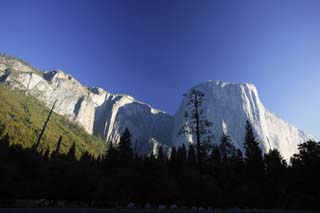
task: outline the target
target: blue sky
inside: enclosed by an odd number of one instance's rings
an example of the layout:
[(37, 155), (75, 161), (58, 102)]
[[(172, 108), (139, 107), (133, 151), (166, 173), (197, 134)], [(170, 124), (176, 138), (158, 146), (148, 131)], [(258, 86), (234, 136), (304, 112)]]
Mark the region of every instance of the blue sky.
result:
[(320, 104), (319, 91), (320, 69), (320, 1), (288, 0), (249, 1), (243, 0), (199, 1), (143, 0), (84, 0), (54, 0), (50, 1), (40, 0), (0, 0), (1, 7), (0, 20), (0, 52), (19, 57), (44, 70), (61, 69), (69, 73), (88, 86), (98, 86), (115, 93), (127, 93), (142, 101), (173, 114), (177, 109), (182, 97), (182, 93), (198, 83), (209, 80), (220, 80), (236, 82), (250, 82), (257, 86), (261, 99), (267, 108), (298, 127), (320, 138)]

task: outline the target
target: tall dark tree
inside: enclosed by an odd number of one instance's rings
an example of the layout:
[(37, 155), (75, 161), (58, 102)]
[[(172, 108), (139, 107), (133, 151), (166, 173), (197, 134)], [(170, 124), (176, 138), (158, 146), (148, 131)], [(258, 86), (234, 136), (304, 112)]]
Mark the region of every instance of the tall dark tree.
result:
[(67, 159), (72, 160), (70, 161), (74, 161), (76, 158), (76, 146), (75, 141), (69, 150), (67, 154)]
[(187, 160), (188, 164), (190, 167), (194, 167), (196, 164), (197, 158), (195, 149), (194, 145), (190, 144), (189, 147), (187, 156)]
[(249, 172), (253, 174), (254, 176), (258, 176), (262, 177), (264, 174), (264, 164), (261, 147), (260, 149), (259, 144), (259, 143), (256, 138), (255, 135), (253, 128), (249, 121), (246, 121), (246, 127), (245, 125), (246, 131), (245, 140), (244, 144), (245, 154), (245, 158)]
[(265, 196), (267, 203), (266, 201), (267, 206), (266, 207), (274, 209), (278, 209), (282, 207), (281, 204), (286, 197), (285, 196), (285, 184), (286, 182), (285, 177), (285, 173), (287, 165), (285, 160), (282, 157), (280, 153), (277, 149), (270, 149), (269, 152), (264, 155), (264, 159), (266, 168), (266, 179)]
[(187, 101), (186, 105), (186, 109), (184, 113), (185, 124), (181, 127), (179, 131), (179, 135), (191, 135), (195, 137), (196, 141), (197, 157), (200, 168), (201, 168), (202, 158), (202, 145), (206, 142), (211, 141), (213, 137), (213, 134), (210, 128), (213, 124), (207, 120), (203, 104), (205, 94), (198, 90), (193, 89), (188, 93), (183, 95)]
[(291, 183), (296, 187), (292, 189), (291, 195), (296, 195), (291, 197), (289, 201), (291, 208), (304, 208), (315, 209), (320, 210), (319, 199), (320, 201), (320, 181), (319, 183), (320, 175), (320, 170), (319, 172), (320, 164), (320, 142), (308, 141), (308, 142), (300, 144), (298, 146), (299, 153), (293, 155), (291, 159), (292, 168), (293, 170), (291, 174), (294, 178), (294, 181)]
[(229, 135), (223, 134), (222, 139), (221, 137), (221, 142), (219, 146), (222, 159), (223, 160), (234, 159), (236, 157), (237, 153), (237, 151)]
[(276, 178), (282, 175), (287, 165), (286, 161), (283, 158), (280, 153), (277, 149), (270, 149), (269, 152), (264, 155), (264, 159), (266, 168), (266, 175), (270, 178)]
[(311, 141), (307, 141), (306, 143), (299, 144), (298, 147), (299, 152), (298, 154), (294, 154), (292, 158), (291, 159), (293, 166), (314, 166), (320, 163), (320, 142)]
[(105, 158), (110, 161), (114, 161), (116, 160), (117, 150), (112, 142), (108, 142), (107, 145), (107, 149), (106, 153)]
[(177, 151), (176, 147), (172, 147), (170, 155), (170, 161), (172, 164), (176, 164), (177, 158)]
[(180, 165), (184, 165), (187, 159), (187, 153), (184, 143), (182, 146), (178, 148), (177, 153), (177, 161), (178, 161)]
[(55, 151), (56, 155), (57, 154), (59, 153), (62, 141), (62, 137), (60, 134), (60, 137), (59, 137)]
[(33, 149), (36, 151), (37, 150), (39, 146), (43, 135), (47, 127), (49, 121), (54, 109), (55, 105), (57, 101), (58, 100), (56, 100), (53, 105), (44, 124), (39, 136), (36, 143), (33, 147)]
[(259, 197), (259, 199), (256, 198), (263, 190), (263, 186), (265, 175), (264, 161), (263, 160), (262, 151), (257, 140), (252, 126), (249, 121), (246, 121), (246, 127), (245, 125), (246, 132), (244, 145), (245, 153), (246, 172), (247, 180), (247, 185), (249, 190), (247, 200), (247, 202), (253, 202), (253, 205), (260, 208), (263, 207), (263, 197)]
[(131, 136), (132, 136), (128, 128), (126, 128), (122, 135), (121, 135), (119, 144), (118, 144), (117, 148), (119, 155), (120, 160), (127, 161), (132, 159), (133, 157), (133, 153), (131, 141)]
[(162, 146), (159, 146), (158, 148), (157, 159), (162, 162), (164, 161), (165, 157), (163, 151)]
[(221, 153), (218, 145), (214, 144), (212, 148), (212, 151), (210, 157), (210, 164), (212, 168), (213, 175), (217, 178), (217, 177), (219, 174), (220, 173), (222, 164)]

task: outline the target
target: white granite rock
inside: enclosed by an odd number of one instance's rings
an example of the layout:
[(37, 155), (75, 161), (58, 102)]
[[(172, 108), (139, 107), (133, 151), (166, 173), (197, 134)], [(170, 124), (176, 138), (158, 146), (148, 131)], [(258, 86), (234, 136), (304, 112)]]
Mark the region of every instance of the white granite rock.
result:
[[(23, 91), (33, 96), (44, 103), (49, 109), (56, 100), (58, 100), (54, 111), (79, 124), (89, 133), (103, 138), (107, 141), (118, 143), (121, 135), (125, 128), (129, 128), (132, 135), (132, 140), (135, 151), (142, 153), (152, 153), (156, 155), (158, 147), (162, 145), (166, 151), (170, 151), (169, 146), (179, 146), (183, 144), (194, 143), (194, 138), (189, 136), (178, 136), (178, 131), (185, 122), (184, 116), (187, 100), (183, 100), (177, 112), (174, 116), (169, 115), (162, 111), (153, 108), (149, 105), (138, 101), (129, 95), (117, 94), (112, 94), (100, 88), (95, 87), (87, 88), (71, 76), (60, 70), (56, 70), (49, 72), (42, 72), (17, 59), (0, 55), (0, 83), (10, 88)], [(305, 133), (281, 119), (266, 109), (261, 102), (255, 86), (247, 83), (232, 83), (216, 81), (209, 81), (198, 85), (193, 88), (201, 91), (205, 94), (204, 109), (207, 119), (213, 123), (212, 130), (215, 135), (215, 142), (218, 143), (223, 133), (228, 133), (237, 147), (243, 150), (243, 145), (246, 119), (251, 122), (263, 150), (267, 151), (271, 148), (277, 148), (287, 160), (297, 149), (297, 144), (315, 138)]]

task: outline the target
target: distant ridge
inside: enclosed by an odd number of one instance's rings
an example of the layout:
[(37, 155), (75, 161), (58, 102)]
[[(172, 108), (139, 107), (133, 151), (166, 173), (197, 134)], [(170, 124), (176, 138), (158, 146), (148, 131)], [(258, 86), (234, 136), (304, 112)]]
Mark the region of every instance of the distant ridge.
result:
[[(183, 115), (187, 99), (183, 100), (176, 114), (172, 116), (147, 104), (136, 100), (131, 96), (110, 93), (101, 88), (84, 86), (74, 78), (60, 70), (56, 70), (48, 72), (41, 72), (22, 60), (11, 57), (0, 55), (0, 83), (9, 88), (25, 91), (42, 102), (48, 107), (52, 105), (54, 100), (58, 100), (55, 112), (80, 125), (89, 133), (100, 137), (107, 141), (118, 142), (121, 134), (125, 128), (129, 128), (133, 136), (133, 141), (137, 142), (137, 152), (142, 153), (149, 153), (154, 152), (156, 146), (162, 145), (167, 148), (184, 144), (193, 143), (194, 139), (186, 136), (177, 136), (178, 129), (184, 124)], [(256, 87), (252, 84), (246, 83), (234, 83), (219, 81), (207, 81), (192, 88), (205, 93), (206, 100), (203, 107), (209, 120), (213, 122), (212, 130), (215, 135), (214, 143), (218, 143), (223, 133), (229, 134), (236, 145), (241, 149), (244, 139), (244, 127), (246, 119), (251, 122), (264, 151), (274, 148), (279, 149), (283, 156), (288, 159), (291, 155), (297, 151), (297, 145), (310, 139), (317, 140), (312, 136), (307, 134), (281, 119), (266, 109), (260, 101)]]

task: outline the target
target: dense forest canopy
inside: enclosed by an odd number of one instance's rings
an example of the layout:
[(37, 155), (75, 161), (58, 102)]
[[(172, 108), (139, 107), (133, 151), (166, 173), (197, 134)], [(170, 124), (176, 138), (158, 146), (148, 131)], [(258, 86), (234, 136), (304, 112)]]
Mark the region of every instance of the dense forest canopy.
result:
[[(11, 144), (18, 144), (27, 149), (35, 144), (46, 119), (49, 113), (49, 109), (43, 104), (30, 95), (26, 96), (23, 92), (9, 89), (0, 84), (0, 137), (4, 137), (4, 135), (8, 134)], [(104, 154), (106, 148), (102, 140), (85, 132), (81, 127), (60, 115), (53, 113), (50, 119), (47, 130), (43, 133), (42, 141), (39, 145), (39, 150), (44, 153), (48, 148), (51, 153), (55, 148), (59, 137), (62, 136), (62, 142), (60, 152), (66, 154), (74, 142), (77, 145), (76, 155), (78, 159), (82, 153), (88, 152), (97, 157)]]
[(20, 145), (15, 144), (9, 145), (11, 139), (8, 134), (3, 135), (0, 142), (0, 200), (33, 199), (47, 199), (52, 201), (50, 205), (55, 206), (58, 200), (62, 200), (70, 202), (83, 202), (92, 207), (126, 207), (130, 202), (139, 207), (151, 204), (155, 206), (160, 204), (184, 207), (200, 206), (218, 208), (248, 208), (271, 209), (320, 209), (319, 201), (320, 195), (319, 173), (320, 163), (320, 142), (309, 141), (299, 145), (299, 152), (292, 157), (290, 164), (286, 163), (277, 150), (271, 150), (263, 155), (255, 138), (251, 131), (250, 123), (247, 123), (247, 136), (245, 142), (245, 154), (234, 148), (231, 139), (226, 135), (222, 138), (220, 145), (214, 145), (206, 155), (202, 155), (200, 170), (194, 145), (173, 148), (169, 159), (163, 152), (160, 145), (157, 156), (152, 155), (144, 156), (135, 154), (132, 150), (131, 135), (127, 128), (123, 134), (117, 146), (110, 143), (107, 153), (102, 157), (98, 159), (85, 152), (79, 160), (75, 157), (77, 145), (73, 144), (67, 154), (61, 154), (58, 140), (55, 149), (51, 152), (40, 153), (30, 148), (24, 148)]
[[(129, 128), (124, 131), (118, 142), (109, 142), (106, 148), (100, 139), (85, 133), (83, 129), (54, 113), (50, 118), (50, 122), (43, 135), (38, 148), (34, 146), (49, 113), (48, 109), (35, 99), (17, 91), (12, 91), (0, 86), (0, 171), (0, 200), (35, 199), (44, 199), (51, 200), (51, 206), (56, 206), (58, 199), (70, 202), (83, 202), (92, 207), (123, 207), (131, 203), (135, 203), (137, 207), (152, 204), (176, 205), (180, 207), (187, 207), (240, 208), (279, 209), (320, 209), (319, 202), (320, 198), (320, 142), (309, 141), (299, 145), (297, 154), (293, 155), (289, 163), (284, 160), (278, 150), (274, 149), (263, 154), (250, 122), (246, 122), (246, 135), (244, 139), (244, 153), (236, 148), (230, 136), (224, 134), (218, 143), (209, 143), (204, 136), (212, 134), (205, 129), (210, 126), (200, 111), (193, 110), (189, 118), (193, 131), (184, 133), (193, 134), (199, 139), (195, 145), (190, 144), (179, 147), (172, 147), (169, 153), (164, 152), (163, 147), (159, 146), (156, 155), (139, 155), (134, 152)], [(189, 128), (182, 126), (182, 131)]]

